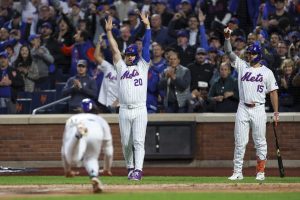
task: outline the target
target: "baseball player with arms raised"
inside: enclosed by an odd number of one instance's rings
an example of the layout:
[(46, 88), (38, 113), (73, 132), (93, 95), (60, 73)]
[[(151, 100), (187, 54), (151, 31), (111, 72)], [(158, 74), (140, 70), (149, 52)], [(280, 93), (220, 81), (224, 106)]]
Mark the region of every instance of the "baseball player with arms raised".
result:
[[(98, 159), (102, 148), (104, 152), (104, 170), (103, 170), (105, 174), (111, 174), (111, 168), (113, 157), (113, 151), (111, 131), (109, 126), (107, 122), (101, 117), (95, 114), (89, 113), (82, 113), (71, 116), (67, 121), (64, 130), (62, 150), (61, 148), (63, 165), (66, 178), (67, 177), (72, 177), (78, 174), (78, 172), (72, 171), (72, 167), (78, 167), (83, 164), (91, 180), (93, 188), (93, 192), (96, 193), (102, 192), (103, 186), (100, 180), (98, 179), (99, 169)], [(82, 99), (82, 108), (84, 112), (89, 112), (93, 109), (93, 105), (91, 99)]]
[(227, 179), (234, 180), (239, 180), (243, 179), (242, 169), (243, 165), (243, 160), (247, 143), (249, 139), (249, 130), (252, 129), (252, 135), (256, 150), (257, 161), (256, 172), (257, 170), (256, 180), (265, 180), (265, 172), (264, 172), (267, 156), (266, 127), (267, 118), (264, 105), (265, 103), (266, 94), (270, 92), (270, 96), (274, 112), (274, 119), (276, 126), (279, 119), (278, 106), (278, 96), (277, 91), (278, 87), (274, 75), (270, 69), (260, 63), (261, 57), (261, 48), (259, 44), (254, 43), (249, 46), (246, 51), (248, 62), (241, 59), (232, 51), (232, 47), (230, 43), (230, 38), (231, 30), (227, 27), (224, 31), (225, 40), (224, 45), (225, 52), (229, 55), (232, 65), (238, 72), (238, 83), (240, 99), (238, 110), (236, 114), (234, 136), (235, 136), (235, 140), (234, 161), (233, 159), (234, 168), (233, 175)]
[(144, 146), (147, 123), (147, 114), (146, 101), (147, 87), (148, 71), (150, 63), (150, 54), (149, 50), (151, 38), (151, 32), (149, 18), (142, 12), (140, 16), (146, 28), (145, 34), (143, 40), (143, 48), (141, 58), (139, 55), (137, 49), (137, 45), (133, 44), (129, 45), (125, 50), (125, 59), (123, 60), (117, 44), (112, 34), (112, 17), (109, 15), (106, 25), (107, 36), (112, 50), (113, 60), (117, 73), (117, 78), (119, 85), (119, 101), (120, 105), (119, 116), (119, 122), (121, 138), (122, 148), (128, 171), (128, 180), (142, 180), (143, 171), (142, 173), (145, 151)]
[(98, 102), (105, 106), (105, 112), (111, 113), (115, 113), (119, 102), (118, 101), (117, 93), (118, 93), (117, 74), (115, 69), (112, 64), (111, 64), (103, 58), (103, 56), (101, 50), (101, 46), (106, 42), (102, 39), (104, 35), (100, 35), (97, 43), (94, 55), (96, 61), (98, 65), (97, 67), (104, 73), (104, 77), (101, 86), (98, 98)]

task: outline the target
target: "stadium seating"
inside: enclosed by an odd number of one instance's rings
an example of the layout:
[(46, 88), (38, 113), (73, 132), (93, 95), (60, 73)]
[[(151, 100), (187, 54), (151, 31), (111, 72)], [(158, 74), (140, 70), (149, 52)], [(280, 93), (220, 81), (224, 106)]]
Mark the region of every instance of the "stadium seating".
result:
[(62, 98), (62, 90), (66, 83), (67, 82), (57, 82), (56, 84), (55, 82), (56, 96), (57, 100), (58, 99)]
[[(56, 90), (40, 90), (42, 91), (34, 92), (32, 98), (31, 112), (35, 109), (39, 107), (43, 106), (52, 102), (56, 100)], [(46, 108), (38, 111), (37, 113), (41, 114), (41, 113), (45, 114), (54, 113), (55, 111), (55, 109), (53, 105), (52, 107)]]
[(17, 98), (16, 105), (16, 113), (19, 114), (30, 114), (31, 112), (31, 106), (32, 98)]

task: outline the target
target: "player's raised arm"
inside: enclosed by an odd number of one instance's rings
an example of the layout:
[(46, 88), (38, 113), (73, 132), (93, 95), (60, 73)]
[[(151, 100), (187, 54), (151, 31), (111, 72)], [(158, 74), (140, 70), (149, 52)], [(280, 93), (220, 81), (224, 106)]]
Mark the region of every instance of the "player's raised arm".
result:
[(101, 53), (101, 44), (103, 41), (102, 36), (104, 35), (99, 35), (99, 38), (97, 42), (96, 47), (94, 54), (95, 59), (98, 64), (101, 64), (103, 60)]
[(105, 26), (107, 34), (108, 40), (110, 44), (111, 49), (113, 57), (113, 61), (115, 65), (119, 60), (121, 60), (122, 59), (120, 51), (119, 51), (117, 43), (113, 36), (112, 31), (113, 25), (112, 20), (113, 20), (111, 16), (108, 16), (108, 20), (106, 20), (106, 26)]
[(146, 62), (150, 62), (150, 50), (151, 35), (151, 31), (150, 22), (148, 17), (148, 13), (147, 15), (144, 13), (140, 13), (140, 16), (146, 28), (145, 34), (143, 40), (143, 44), (142, 57)]
[(224, 38), (225, 36), (224, 47), (225, 52), (229, 57), (232, 62), (234, 62), (236, 59), (237, 55), (232, 51), (232, 47), (230, 42), (230, 38), (232, 30), (228, 27), (224, 29)]

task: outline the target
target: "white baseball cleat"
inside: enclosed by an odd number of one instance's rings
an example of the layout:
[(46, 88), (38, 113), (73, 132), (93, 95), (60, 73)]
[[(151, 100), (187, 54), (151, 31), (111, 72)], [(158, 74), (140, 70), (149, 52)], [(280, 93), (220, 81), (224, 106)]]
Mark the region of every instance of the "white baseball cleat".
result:
[(232, 180), (242, 180), (243, 178), (243, 174), (240, 172), (234, 172), (232, 176), (227, 179)]
[(103, 185), (100, 180), (96, 177), (94, 177), (90, 180), (92, 181), (93, 192), (96, 193), (101, 193), (103, 190)]
[(258, 172), (256, 176), (256, 180), (261, 181), (265, 180), (265, 173), (263, 172)]

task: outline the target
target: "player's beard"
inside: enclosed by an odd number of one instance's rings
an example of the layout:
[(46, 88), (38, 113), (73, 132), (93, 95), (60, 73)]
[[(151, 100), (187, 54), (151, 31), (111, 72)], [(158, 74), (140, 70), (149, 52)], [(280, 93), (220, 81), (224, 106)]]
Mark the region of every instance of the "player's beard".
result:
[(257, 55), (253, 56), (249, 55), (248, 59), (250, 60), (248, 61), (250, 64), (252, 66), (258, 63), (260, 61), (255, 59), (259, 56)]
[(132, 61), (127, 60), (126, 63), (127, 66), (131, 66), (134, 65)]
[(133, 63), (135, 59), (135, 56), (132, 60), (132, 58), (126, 58), (125, 62), (126, 60), (126, 65), (129, 66), (131, 66), (135, 64)]

